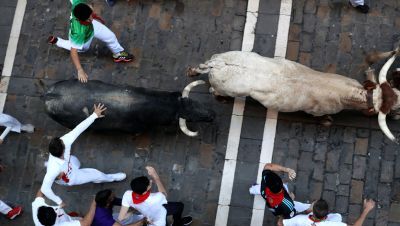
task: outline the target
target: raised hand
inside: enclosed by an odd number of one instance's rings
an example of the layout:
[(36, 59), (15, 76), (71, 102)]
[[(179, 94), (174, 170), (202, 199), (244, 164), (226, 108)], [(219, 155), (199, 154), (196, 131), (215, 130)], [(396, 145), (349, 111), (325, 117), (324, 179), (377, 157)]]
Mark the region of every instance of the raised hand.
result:
[(290, 180), (294, 180), (296, 177), (296, 173), (293, 169), (289, 168), (287, 168), (287, 172)]
[(154, 178), (158, 178), (158, 175), (156, 171), (153, 167), (149, 166), (147, 166), (145, 167), (150, 177)]
[(104, 106), (104, 104), (99, 103), (98, 105), (97, 103), (97, 107), (95, 103), (94, 105), (94, 114), (95, 112), (98, 117), (99, 118), (105, 117), (104, 112), (104, 111), (108, 109)]
[(88, 76), (82, 68), (78, 70), (78, 80), (82, 83), (87, 83), (88, 79)]

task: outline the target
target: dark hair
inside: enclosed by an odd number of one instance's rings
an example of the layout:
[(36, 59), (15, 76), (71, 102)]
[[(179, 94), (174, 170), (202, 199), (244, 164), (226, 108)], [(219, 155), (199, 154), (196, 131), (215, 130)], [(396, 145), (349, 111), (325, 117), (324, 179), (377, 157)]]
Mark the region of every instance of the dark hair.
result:
[(55, 224), (57, 215), (56, 214), (55, 210), (51, 207), (44, 206), (40, 206), (38, 210), (37, 216), (40, 223), (45, 226), (51, 226)]
[(106, 189), (98, 192), (97, 193), (95, 197), (95, 201), (97, 206), (102, 207), (104, 207), (103, 208), (107, 206), (109, 197), (111, 196), (112, 192), (110, 189)]
[(53, 156), (57, 157), (61, 157), (63, 155), (64, 151), (64, 145), (62, 141), (59, 137), (56, 137), (52, 139), (49, 144), (49, 151)]
[(329, 211), (328, 203), (325, 200), (321, 199), (314, 203), (313, 208), (313, 214), (316, 218), (321, 219), (325, 218), (328, 215)]
[(279, 193), (283, 188), (283, 184), (282, 180), (277, 174), (272, 171), (268, 170), (265, 174), (266, 178), (266, 187), (268, 187), (271, 191), (271, 192), (275, 193)]
[(88, 19), (92, 13), (92, 9), (86, 4), (82, 3), (80, 3), (76, 5), (73, 10), (73, 15), (78, 19), (82, 21), (84, 21)]
[(144, 176), (140, 176), (142, 177), (138, 177), (132, 180), (130, 184), (132, 191), (138, 194), (144, 194), (142, 193), (146, 192), (148, 185), (149, 187), (150, 182), (148, 178)]

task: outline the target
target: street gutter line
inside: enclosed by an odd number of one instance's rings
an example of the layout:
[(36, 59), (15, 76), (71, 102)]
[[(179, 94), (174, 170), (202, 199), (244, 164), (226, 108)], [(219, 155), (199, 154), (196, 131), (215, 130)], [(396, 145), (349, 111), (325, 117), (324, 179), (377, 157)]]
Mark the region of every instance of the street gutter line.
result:
[[(232, 194), (234, 178), (236, 167), (238, 150), (239, 146), (245, 103), (246, 97), (239, 97), (235, 99), (232, 114), (228, 138), (227, 147), (222, 177), (217, 211), (215, 223), (216, 226), (225, 226), (227, 225)], [(254, 45), (256, 24), (258, 15), (259, 0), (248, 0), (246, 19), (242, 43), (242, 51), (252, 51)]]
[[(264, 128), (263, 138), (260, 156), (259, 167), (258, 172), (257, 181), (261, 181), (262, 174), (263, 168), (266, 163), (271, 163), (273, 154), (275, 135), (276, 137), (276, 129), (278, 114), (276, 110), (271, 109), (267, 109), (266, 120)], [(277, 58), (285, 58), (287, 49), (288, 36), (290, 24), (291, 12), (292, 4), (292, 0), (281, 0), (281, 4), (279, 17), (278, 24), (274, 57)], [(265, 208), (265, 201), (260, 194), (253, 197), (254, 199), (253, 208), (251, 222), (250, 226), (262, 226), (263, 224)]]
[(18, 43), (21, 30), (27, 3), (27, 0), (18, 0), (16, 7), (14, 16), (12, 26), (8, 43), (6, 53), (2, 75), (0, 83), (0, 113), (3, 112), (7, 94), (10, 78), (11, 76), (17, 50)]

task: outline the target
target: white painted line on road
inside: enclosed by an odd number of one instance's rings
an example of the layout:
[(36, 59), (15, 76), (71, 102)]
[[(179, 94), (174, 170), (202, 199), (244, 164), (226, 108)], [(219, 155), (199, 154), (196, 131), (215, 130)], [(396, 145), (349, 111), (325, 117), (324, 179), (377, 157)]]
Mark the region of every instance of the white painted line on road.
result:
[(0, 113), (2, 113), (4, 109), (6, 99), (7, 95), (6, 93), (0, 93)]
[[(259, 8), (259, 0), (249, 0), (248, 3), (247, 8), (247, 12), (258, 12)], [(245, 19), (247, 20), (247, 18)], [(247, 23), (247, 21), (245, 22)], [(250, 23), (249, 25), (251, 25)]]
[[(271, 109), (267, 110), (266, 120), (264, 128), (263, 138), (261, 150), (257, 181), (261, 181), (261, 179), (263, 168), (266, 163), (271, 163), (273, 154), (274, 143), (276, 134), (276, 129), (278, 114), (277, 110)], [(292, 4), (292, 0), (281, 0), (281, 3), (276, 40), (275, 52), (274, 57), (277, 58), (285, 58), (287, 49), (288, 36), (290, 24), (291, 10)], [(254, 198), (253, 208), (251, 222), (250, 226), (261, 226), (263, 225), (265, 206), (265, 201), (260, 195), (256, 195)]]
[(19, 38), (26, 7), (27, 1), (28, 0), (18, 0), (15, 12), (12, 26), (6, 53), (3, 70), (2, 75), (3, 76), (11, 76), (13, 66), (17, 49), (18, 42)]
[(6, 100), (7, 93), (9, 82), (9, 77), (11, 76), (18, 44), (21, 29), (26, 8), (27, 0), (18, 0), (16, 7), (12, 25), (10, 35), (3, 66), (2, 75), (0, 82), (0, 112), (3, 112)]
[[(242, 51), (248, 51), (248, 52), (252, 51), (254, 44), (255, 36), (255, 32), (258, 14), (259, 13), (253, 12), (247, 12), (246, 15), (246, 21), (243, 34), (242, 47)], [(252, 0), (249, 0), (249, 2), (252, 2)]]
[[(243, 115), (245, 104), (245, 98), (235, 98), (231, 120), (226, 153), (220, 191), (217, 211), (215, 223), (216, 226), (227, 226), (229, 214), (229, 207), (231, 200), (234, 178), (236, 167), (238, 150), (243, 119)], [(255, 28), (258, 14), (259, 0), (249, 0), (248, 5), (242, 43), (242, 51), (252, 51), (254, 45), (255, 33)]]

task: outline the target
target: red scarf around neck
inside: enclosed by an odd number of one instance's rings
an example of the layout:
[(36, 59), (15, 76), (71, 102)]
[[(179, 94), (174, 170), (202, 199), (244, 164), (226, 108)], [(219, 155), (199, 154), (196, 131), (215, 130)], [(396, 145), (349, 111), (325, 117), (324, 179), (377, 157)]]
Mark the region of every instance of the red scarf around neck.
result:
[(270, 206), (274, 207), (282, 203), (282, 202), (284, 198), (284, 194), (283, 189), (278, 193), (274, 193), (267, 187), (265, 190), (266, 195), (266, 199)]
[(134, 204), (139, 204), (145, 201), (150, 195), (150, 191), (148, 191), (143, 194), (138, 194), (134, 192), (132, 192), (132, 199)]

